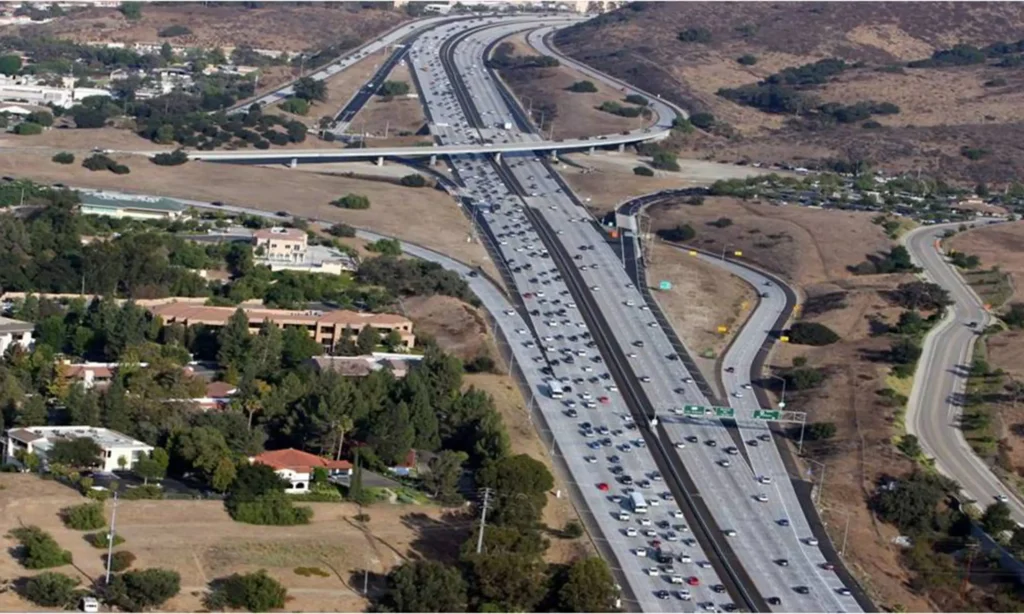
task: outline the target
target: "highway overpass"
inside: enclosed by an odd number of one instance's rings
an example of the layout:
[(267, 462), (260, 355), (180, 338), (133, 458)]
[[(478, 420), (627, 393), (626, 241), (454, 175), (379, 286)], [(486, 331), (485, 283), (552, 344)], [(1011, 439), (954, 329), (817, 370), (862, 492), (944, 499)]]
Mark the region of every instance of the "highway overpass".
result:
[[(367, 148), (338, 148), (279, 150), (187, 151), (190, 160), (241, 163), (288, 164), (340, 162), (364, 160), (375, 160), (381, 165), (385, 159), (435, 158), (440, 156), (493, 154), (499, 161), (502, 153), (549, 152), (553, 154), (574, 151), (592, 151), (598, 148), (618, 147), (623, 148), (627, 145), (666, 138), (671, 131), (666, 129), (645, 129), (617, 135), (608, 135), (586, 139), (571, 139), (551, 141), (536, 141), (507, 143)], [(131, 153), (139, 155), (153, 156), (166, 151), (126, 151), (121, 153)]]

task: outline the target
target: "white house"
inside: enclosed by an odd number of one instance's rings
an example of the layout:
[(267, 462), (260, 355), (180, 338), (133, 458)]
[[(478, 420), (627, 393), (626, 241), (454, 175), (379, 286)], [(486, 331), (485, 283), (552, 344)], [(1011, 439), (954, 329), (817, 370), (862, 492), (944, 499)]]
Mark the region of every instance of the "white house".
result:
[(131, 469), (142, 455), (153, 452), (154, 447), (109, 429), (86, 426), (47, 426), (45, 427), (26, 427), (9, 429), (3, 442), (5, 463), (20, 464), (17, 459), (17, 452), (34, 453), (39, 457), (45, 467), (48, 454), (56, 441), (86, 438), (94, 440), (102, 450), (101, 471), (110, 472), (122, 468), (119, 459), (124, 458), (124, 469)]
[(27, 350), (30, 349), (33, 343), (33, 336), (34, 324), (0, 316), (0, 356), (5, 355), (8, 349), (16, 344)]
[(316, 455), (292, 448), (279, 450), (268, 451), (249, 459), (253, 463), (260, 463), (272, 467), (280, 477), (288, 481), (291, 485), (285, 492), (291, 494), (300, 494), (308, 492), (314, 468), (322, 467), (332, 476), (351, 476), (353, 467), (350, 462), (342, 460), (337, 461), (325, 459)]

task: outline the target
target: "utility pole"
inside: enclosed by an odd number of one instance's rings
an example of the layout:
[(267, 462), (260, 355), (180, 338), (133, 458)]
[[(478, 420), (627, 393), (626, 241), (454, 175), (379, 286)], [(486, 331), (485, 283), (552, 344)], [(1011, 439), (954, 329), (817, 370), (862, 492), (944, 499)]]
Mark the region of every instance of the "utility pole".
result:
[(108, 536), (108, 549), (106, 565), (105, 584), (109, 585), (110, 581), (112, 561), (112, 551), (115, 539), (115, 533), (116, 513), (118, 501), (118, 494), (115, 490), (113, 501), (114, 501), (113, 506), (110, 529)]
[(486, 522), (486, 516), (489, 505), (491, 488), (484, 488), (484, 497), (481, 512), (481, 519), (478, 537), (476, 552), (478, 554), (482, 553), (485, 524)]

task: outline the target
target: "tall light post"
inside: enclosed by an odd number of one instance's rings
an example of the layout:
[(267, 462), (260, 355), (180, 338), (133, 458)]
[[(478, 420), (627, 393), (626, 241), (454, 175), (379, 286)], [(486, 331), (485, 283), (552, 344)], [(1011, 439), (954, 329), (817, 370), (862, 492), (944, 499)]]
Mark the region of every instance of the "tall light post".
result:
[(786, 405), (785, 400), (785, 395), (787, 382), (785, 378), (777, 375), (771, 375), (771, 378), (776, 379), (782, 382), (782, 390), (780, 400), (778, 404), (778, 409), (784, 409)]
[(721, 257), (721, 260), (725, 261), (726, 257), (726, 252), (728, 248), (729, 247), (733, 245), (732, 243), (728, 243), (723, 246)]

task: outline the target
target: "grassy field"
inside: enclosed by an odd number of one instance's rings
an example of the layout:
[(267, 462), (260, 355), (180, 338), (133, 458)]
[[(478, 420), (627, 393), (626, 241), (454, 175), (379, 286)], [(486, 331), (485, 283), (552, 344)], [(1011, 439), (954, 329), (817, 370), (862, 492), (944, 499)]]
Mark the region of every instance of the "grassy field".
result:
[[(985, 226), (958, 233), (944, 242), (947, 247), (962, 253), (980, 257), (982, 268), (989, 269), (990, 273), (967, 273), (972, 285), (977, 282), (976, 290), (991, 295), (992, 301), (987, 301), (995, 306), (1010, 301), (1019, 301), (1024, 300), (1020, 290), (1024, 281), (1024, 252), (1020, 249), (1024, 236), (1024, 222), (1009, 223)], [(1010, 276), (1007, 281), (1001, 274)], [(1002, 299), (999, 303), (993, 302)]]

